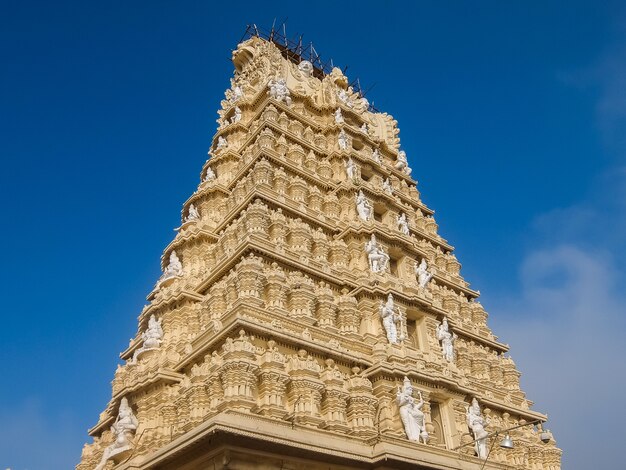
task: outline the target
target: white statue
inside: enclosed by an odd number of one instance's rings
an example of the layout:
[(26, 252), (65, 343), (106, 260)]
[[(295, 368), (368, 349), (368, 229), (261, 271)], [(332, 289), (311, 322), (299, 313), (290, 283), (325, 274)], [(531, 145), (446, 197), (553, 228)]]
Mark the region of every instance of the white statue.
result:
[(433, 275), (428, 269), (428, 265), (424, 257), (419, 264), (415, 263), (415, 272), (418, 279), (418, 284), (420, 288), (425, 288), (429, 281), (432, 279)]
[(95, 470), (101, 470), (106, 466), (106, 462), (112, 457), (132, 448), (132, 443), (133, 437), (138, 426), (138, 420), (134, 415), (126, 397), (123, 397), (121, 400), (117, 418), (111, 427), (111, 432), (114, 436), (116, 440), (112, 444), (105, 448), (101, 461), (95, 468)]
[(338, 97), (347, 107), (352, 108), (353, 106), (352, 100), (350, 98), (349, 94), (343, 89), (341, 89), (338, 93)]
[(450, 333), (448, 324), (446, 316), (444, 317), (442, 322), (437, 328), (436, 332), (438, 341), (441, 341), (441, 344), (443, 356), (448, 362), (454, 361), (454, 343), (457, 337), (455, 333)]
[(345, 165), (346, 169), (346, 173), (349, 180), (354, 180), (356, 177), (356, 173), (357, 167), (354, 161), (350, 158), (349, 157)]
[(424, 404), (421, 392), (418, 392), (420, 401), (417, 404), (412, 396), (413, 388), (409, 379), (405, 376), (402, 389), (397, 392), (396, 400), (399, 407), (400, 416), (408, 439), (415, 442), (420, 442), (420, 437), (424, 444), (426, 444), (429, 436), (426, 430), (425, 421), (425, 415), (421, 410)]
[(162, 275), (160, 280), (170, 279), (169, 278), (181, 276), (183, 273), (182, 264), (177, 256), (176, 251), (172, 251), (169, 258), (169, 263)]
[(402, 150), (398, 152), (397, 162), (396, 160), (395, 168), (404, 172), (405, 174), (410, 175), (412, 171), (409, 167), (406, 155), (406, 153)]
[(393, 195), (393, 188), (390, 181), (389, 182), (389, 178), (386, 178), (383, 182), (382, 184), (382, 188), (384, 192), (390, 195)]
[(397, 224), (398, 228), (403, 234), (408, 236), (410, 233), (408, 222), (405, 213), (401, 213), (397, 218)]
[(369, 135), (369, 131), (367, 123), (363, 123), (363, 124), (360, 129), (360, 131), (366, 135)]
[(227, 146), (228, 148), (228, 141), (223, 136), (219, 136), (218, 138), (217, 147), (217, 151), (219, 151), (225, 149)]
[(379, 150), (377, 147), (373, 152), (372, 154), (372, 158), (376, 163), (381, 164), (382, 162)]
[(195, 221), (200, 219), (200, 215), (197, 209), (193, 203), (191, 203), (189, 208), (187, 217), (186, 218), (185, 222), (190, 222)]
[(376, 238), (373, 233), (370, 240), (365, 244), (365, 250), (368, 256), (369, 266), (370, 264), (370, 270), (375, 273), (382, 273), (388, 269), (390, 257), (378, 244)]
[(233, 90), (231, 100), (232, 103), (236, 102), (242, 98), (243, 96), (243, 92), (240, 86), (236, 86)]
[(233, 116), (231, 119), (231, 123), (236, 123), (240, 121), (242, 117), (242, 112), (240, 108), (239, 107), (235, 107)]
[(370, 202), (366, 198), (360, 189), (356, 197), (356, 206), (357, 212), (360, 218), (365, 221), (369, 221), (373, 215), (373, 208)]
[(475, 398), (473, 398), (472, 403), (466, 410), (466, 418), (467, 424), (472, 433), (475, 440), (475, 450), (478, 457), (482, 459), (487, 459), (489, 451), (488, 452), (487, 440), (488, 432), (484, 429), (489, 423), (482, 416), (479, 404)]
[(304, 74), (307, 78), (312, 76), (314, 70), (313, 66), (311, 62), (306, 60), (302, 60), (299, 64), (298, 67), (299, 71)]
[(135, 350), (132, 358), (129, 364), (136, 364), (138, 357), (146, 351), (153, 350), (159, 348), (162, 341), (163, 333), (161, 325), (161, 319), (157, 320), (154, 314), (150, 316), (147, 329), (143, 332), (141, 336), (143, 343), (141, 347)]
[(206, 173), (204, 178), (203, 182), (208, 182), (213, 181), (216, 179), (216, 175), (214, 171), (213, 171), (211, 167), (207, 167)]
[(349, 140), (348, 136), (343, 129), (342, 129), (338, 137), (338, 142), (340, 150), (347, 150), (349, 145)]
[(277, 80), (270, 80), (269, 85), (270, 89), (269, 92), (270, 96), (278, 101), (284, 101), (289, 107), (292, 101), (290, 96), (290, 92), (286, 84), (286, 80), (283, 78), (281, 78)]
[(334, 114), (336, 124), (340, 124), (344, 123), (344, 118), (342, 114), (341, 108), (337, 108)]
[(403, 317), (398, 308), (395, 307), (394, 300), (392, 294), (389, 294), (386, 302), (381, 302), (379, 309), (379, 314), (382, 320), (383, 326), (385, 330), (388, 341), (392, 344), (396, 344), (404, 340), (404, 336)]

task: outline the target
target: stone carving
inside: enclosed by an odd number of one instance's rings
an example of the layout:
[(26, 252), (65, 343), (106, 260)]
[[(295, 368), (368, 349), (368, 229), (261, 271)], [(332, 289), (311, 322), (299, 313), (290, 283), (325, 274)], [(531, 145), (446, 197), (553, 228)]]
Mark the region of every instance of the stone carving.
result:
[(348, 93), (343, 89), (341, 89), (338, 93), (338, 97), (341, 102), (348, 107), (350, 108), (354, 107), (351, 99)]
[(278, 101), (283, 101), (288, 106), (290, 106), (292, 102), (290, 95), (290, 92), (286, 84), (286, 80), (283, 78), (276, 80), (272, 79), (269, 83), (270, 90), (269, 91), (270, 96)]
[(371, 238), (365, 245), (365, 250), (367, 254), (369, 263), (370, 269), (373, 273), (381, 273), (387, 270), (389, 266), (389, 262), (390, 258), (388, 254), (379, 246), (376, 239), (375, 234), (371, 234)]
[(223, 136), (219, 136), (218, 139), (216, 150), (219, 151), (223, 150), (228, 147), (228, 141)]
[(472, 398), (472, 403), (466, 410), (466, 418), (467, 424), (475, 440), (475, 450), (478, 457), (482, 459), (487, 459), (489, 451), (488, 452), (487, 439), (488, 433), (484, 428), (490, 423), (482, 417), (480, 407), (476, 398)]
[(132, 359), (129, 364), (136, 364), (138, 357), (145, 352), (150, 350), (159, 349), (163, 335), (163, 331), (161, 325), (161, 320), (156, 320), (155, 315), (151, 315), (149, 319), (147, 329), (142, 334), (143, 345), (139, 348), (135, 350)]
[(405, 213), (401, 213), (397, 218), (397, 222), (398, 230), (403, 233), (403, 234), (408, 236), (410, 233), (410, 231), (407, 219)]
[(185, 220), (185, 222), (191, 222), (196, 221), (200, 219), (200, 215), (197, 209), (193, 203), (189, 206), (188, 214)]
[(406, 320), (394, 303), (393, 295), (389, 293), (386, 303), (381, 301), (379, 308), (379, 312), (389, 343), (396, 344), (404, 340), (404, 332), (406, 328)]
[(299, 64), (298, 67), (299, 71), (308, 78), (312, 76), (314, 68), (313, 67), (312, 63), (306, 60), (302, 60)]
[(438, 341), (441, 341), (441, 344), (443, 356), (448, 362), (454, 361), (454, 343), (457, 337), (455, 333), (450, 333), (448, 324), (446, 316), (444, 317), (442, 322), (437, 328), (436, 332)]
[(334, 114), (335, 123), (337, 124), (341, 124), (344, 123), (344, 118), (342, 113), (341, 108), (337, 108)]
[(377, 147), (373, 152), (371, 156), (374, 161), (379, 164), (383, 163), (382, 162), (379, 150)]
[(415, 272), (418, 280), (418, 284), (420, 288), (425, 288), (429, 281), (432, 279), (433, 275), (428, 269), (427, 261), (423, 258), (419, 265), (416, 261), (415, 268)]
[(364, 221), (369, 221), (373, 216), (373, 208), (371, 204), (367, 199), (360, 189), (356, 197), (356, 204), (357, 212), (360, 218)]
[(208, 182), (213, 181), (216, 179), (216, 175), (212, 168), (211, 167), (207, 167), (207, 168), (203, 182)]
[(177, 256), (176, 251), (172, 251), (169, 258), (169, 263), (162, 275), (159, 281), (160, 282), (176, 277), (182, 276), (183, 272), (182, 264)]
[(121, 400), (117, 418), (111, 427), (111, 431), (115, 439), (114, 443), (105, 448), (101, 461), (95, 468), (95, 470), (101, 470), (105, 468), (107, 461), (117, 455), (124, 453), (132, 448), (132, 441), (138, 425), (138, 420), (134, 415), (126, 397), (123, 397)]
[(382, 184), (382, 188), (384, 192), (390, 195), (393, 195), (393, 188), (390, 181), (389, 182), (389, 178), (386, 178), (383, 182)]
[(366, 135), (369, 135), (369, 129), (367, 123), (363, 123), (360, 129), (360, 131)]
[(352, 180), (356, 179), (357, 174), (356, 173), (357, 167), (354, 161), (350, 158), (349, 157), (345, 164), (347, 179)]
[(398, 152), (397, 162), (396, 160), (395, 168), (399, 170), (404, 172), (405, 174), (410, 175), (412, 171), (409, 167), (406, 155), (406, 153), (402, 150)]
[(234, 103), (238, 101), (242, 98), (243, 98), (243, 92), (240, 86), (235, 86), (232, 92), (231, 101), (232, 102)]
[(340, 150), (347, 150), (349, 146), (349, 138), (348, 136), (343, 129), (342, 129), (338, 137), (338, 143)]
[(425, 424), (425, 416), (421, 409), (425, 405), (420, 391), (419, 396), (420, 400), (417, 404), (412, 396), (413, 388), (409, 379), (405, 375), (403, 386), (397, 393), (396, 399), (399, 409), (400, 415), (407, 438), (411, 441), (420, 442), (420, 438), (426, 445), (429, 436)]
[(235, 107), (233, 116), (231, 119), (231, 123), (236, 123), (240, 121), (242, 117), (242, 112), (240, 108), (239, 107)]

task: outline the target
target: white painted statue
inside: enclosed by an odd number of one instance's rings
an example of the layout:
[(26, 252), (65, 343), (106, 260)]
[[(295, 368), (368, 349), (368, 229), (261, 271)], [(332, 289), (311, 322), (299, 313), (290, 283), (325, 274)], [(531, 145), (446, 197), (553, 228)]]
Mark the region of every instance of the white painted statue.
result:
[(344, 123), (344, 118), (342, 113), (341, 108), (337, 108), (334, 114), (335, 122), (336, 124), (340, 124)]
[(104, 469), (108, 460), (114, 456), (132, 448), (132, 443), (133, 437), (138, 426), (138, 422), (125, 396), (121, 400), (117, 418), (111, 427), (111, 432), (114, 436), (115, 440), (112, 444), (105, 448), (101, 461), (95, 468), (95, 470), (100, 470)]
[(177, 256), (176, 251), (172, 251), (169, 258), (169, 263), (160, 279), (163, 280), (173, 277), (181, 276), (183, 272), (182, 264)]
[(203, 182), (208, 182), (213, 181), (216, 179), (216, 175), (214, 171), (213, 171), (211, 167), (207, 167), (206, 173), (204, 178)]
[(398, 216), (397, 221), (397, 226), (401, 233), (408, 236), (410, 233), (409, 227), (406, 215), (405, 213), (402, 213)]
[(231, 119), (231, 123), (236, 123), (240, 121), (242, 117), (242, 112), (240, 108), (239, 107), (235, 107), (233, 116)]
[(367, 254), (370, 267), (370, 270), (375, 273), (381, 273), (387, 270), (389, 266), (389, 262), (390, 258), (388, 254), (378, 245), (376, 238), (373, 233), (370, 240), (365, 244), (365, 250)]
[(146, 351), (153, 350), (159, 348), (163, 337), (163, 331), (161, 325), (161, 320), (156, 319), (155, 315), (151, 315), (148, 322), (148, 326), (141, 336), (143, 341), (143, 343), (141, 347), (135, 350), (132, 358), (129, 364), (136, 364), (138, 357)]
[(270, 89), (269, 92), (270, 96), (278, 101), (284, 101), (289, 107), (292, 101), (290, 96), (290, 92), (286, 84), (286, 80), (283, 78), (281, 78), (277, 80), (270, 80), (269, 85)]
[(418, 392), (420, 401), (417, 404), (412, 396), (413, 388), (409, 379), (405, 376), (402, 389), (397, 392), (396, 400), (399, 407), (400, 416), (408, 439), (415, 442), (420, 442), (420, 438), (425, 445), (429, 439), (425, 424), (425, 416), (422, 410), (424, 403), (421, 392)]
[(376, 163), (381, 164), (382, 162), (379, 150), (377, 147), (373, 152), (372, 154), (372, 158)]
[(197, 209), (193, 203), (189, 206), (188, 214), (185, 221), (188, 222), (196, 221), (200, 219), (200, 215)]
[(466, 410), (466, 418), (467, 424), (475, 440), (475, 450), (478, 457), (482, 459), (487, 459), (489, 451), (488, 452), (487, 440), (488, 432), (484, 429), (489, 423), (483, 417), (481, 413), (480, 407), (475, 397), (473, 398), (472, 403)]
[(364, 221), (368, 221), (372, 218), (373, 214), (373, 208), (371, 204), (360, 189), (356, 197), (356, 206), (357, 212), (360, 218)]
[(363, 123), (363, 124), (360, 129), (360, 131), (366, 135), (370, 134), (369, 133), (369, 131), (367, 123)]
[(382, 188), (384, 192), (390, 195), (393, 195), (393, 188), (390, 181), (389, 182), (389, 178), (386, 178), (383, 182), (382, 184)]
[(418, 284), (420, 288), (425, 288), (429, 281), (432, 279), (433, 275), (428, 269), (428, 265), (424, 257), (419, 264), (416, 261), (415, 268), (415, 272), (418, 279)]
[(314, 68), (311, 62), (306, 60), (302, 60), (299, 64), (298, 67), (299, 71), (307, 77), (307, 78), (312, 76)]
[(240, 86), (235, 86), (233, 90), (232, 95), (231, 102), (236, 102), (242, 98), (243, 96), (243, 92)]
[(395, 168), (404, 172), (405, 174), (410, 175), (412, 171), (409, 167), (406, 155), (406, 153), (402, 150), (398, 152), (397, 162), (396, 160)]
[(444, 317), (442, 322), (437, 328), (436, 332), (438, 341), (441, 341), (441, 344), (443, 356), (448, 362), (454, 361), (454, 343), (457, 337), (455, 333), (450, 333), (448, 322), (446, 317)]
[(341, 89), (338, 93), (338, 97), (347, 107), (352, 108), (353, 106), (352, 100), (350, 98), (349, 94), (343, 89)]
[(392, 294), (389, 294), (386, 302), (381, 302), (379, 309), (379, 314), (382, 320), (383, 326), (385, 330), (387, 338), (390, 344), (396, 344), (404, 340), (404, 336), (402, 332), (404, 329), (402, 325), (403, 318), (398, 308), (396, 308)]
[(349, 140), (348, 136), (343, 129), (342, 129), (338, 137), (338, 142), (340, 150), (347, 150), (349, 145)]
[(349, 180), (354, 180), (356, 177), (356, 173), (357, 167), (354, 161), (350, 158), (348, 158), (348, 159), (345, 166), (346, 170), (346, 174)]
[(216, 149), (219, 151), (225, 149), (227, 146), (228, 148), (228, 141), (222, 136), (220, 136), (219, 135)]

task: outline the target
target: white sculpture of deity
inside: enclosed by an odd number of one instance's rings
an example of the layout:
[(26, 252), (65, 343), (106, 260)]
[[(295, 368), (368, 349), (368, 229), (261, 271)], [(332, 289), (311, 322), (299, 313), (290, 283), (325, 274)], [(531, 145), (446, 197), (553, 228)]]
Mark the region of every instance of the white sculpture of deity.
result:
[(188, 222), (196, 221), (200, 219), (200, 215), (197, 209), (193, 203), (189, 206), (188, 214), (185, 221)]
[(446, 317), (444, 317), (442, 322), (437, 328), (436, 332), (438, 341), (441, 341), (442, 352), (444, 359), (450, 362), (454, 361), (454, 343), (457, 337), (455, 333), (450, 333), (448, 322)]
[(368, 221), (372, 218), (373, 214), (373, 208), (371, 204), (360, 189), (356, 197), (356, 206), (357, 212), (360, 218), (364, 221)]
[(349, 157), (345, 165), (347, 177), (350, 180), (354, 180), (356, 177), (356, 173), (357, 167), (354, 161), (350, 158)]
[(397, 218), (397, 226), (401, 233), (408, 236), (410, 233), (408, 222), (405, 213), (401, 213)]
[(111, 432), (114, 436), (114, 442), (105, 449), (101, 460), (94, 470), (100, 470), (104, 469), (108, 460), (114, 456), (119, 454), (132, 448), (132, 440), (139, 423), (132, 410), (125, 396), (121, 400), (117, 418), (111, 427)]
[(396, 160), (395, 168), (399, 170), (404, 172), (405, 174), (410, 175), (412, 171), (409, 167), (406, 155), (406, 153), (402, 150), (398, 152), (397, 162)]
[(375, 234), (371, 234), (371, 238), (365, 245), (365, 250), (367, 254), (370, 267), (370, 270), (374, 273), (381, 273), (387, 270), (389, 265), (390, 258), (388, 254), (379, 246), (376, 239)]
[(379, 150), (377, 147), (373, 152), (372, 154), (372, 158), (376, 163), (381, 164), (382, 162)]
[(311, 62), (306, 60), (302, 60), (299, 64), (298, 67), (299, 71), (307, 77), (307, 78), (312, 76), (314, 68)]
[(203, 182), (208, 182), (213, 181), (216, 179), (216, 175), (214, 171), (213, 171), (211, 167), (207, 167), (207, 168)]
[(222, 136), (220, 136), (219, 135), (216, 149), (219, 151), (225, 149), (227, 146), (228, 148), (228, 141)]
[(163, 337), (163, 331), (161, 325), (161, 319), (157, 320), (154, 314), (149, 317), (148, 326), (141, 336), (143, 342), (142, 346), (134, 351), (130, 364), (136, 364), (138, 358), (142, 353), (159, 348)]
[(342, 129), (338, 137), (338, 143), (340, 150), (347, 150), (349, 145), (349, 140), (348, 136), (343, 129)]
[(487, 459), (489, 452), (487, 444), (487, 439), (488, 433), (484, 428), (490, 423), (482, 417), (480, 407), (475, 397), (473, 398), (472, 403), (466, 410), (466, 418), (467, 424), (475, 440), (475, 450), (478, 457), (482, 459)]
[(242, 117), (242, 112), (240, 108), (236, 106), (234, 110), (234, 114), (232, 118), (231, 119), (231, 123), (236, 123), (240, 121)]
[(427, 261), (423, 258), (419, 265), (416, 261), (415, 268), (415, 272), (418, 279), (418, 284), (420, 288), (425, 288), (429, 281), (432, 279), (433, 275), (428, 269)]
[(386, 178), (383, 182), (382, 184), (382, 188), (384, 192), (390, 195), (393, 195), (393, 188), (389, 179), (390, 178)]
[(338, 97), (347, 107), (352, 108), (353, 106), (352, 100), (350, 98), (349, 94), (343, 89), (341, 89), (338, 93)]
[(360, 129), (360, 131), (366, 135), (369, 135), (369, 129), (367, 123), (363, 123), (363, 124)]
[(283, 78), (276, 80), (272, 79), (269, 83), (270, 90), (269, 91), (270, 96), (278, 101), (284, 101), (287, 106), (290, 106), (292, 101), (290, 96), (290, 92), (286, 84), (286, 80)]
[(243, 92), (240, 86), (235, 86), (232, 92), (231, 102), (236, 102), (242, 98), (243, 96)]
[(182, 275), (183, 271), (182, 264), (177, 256), (176, 251), (172, 251), (169, 258), (169, 263), (162, 275), (160, 280), (162, 281), (173, 277), (177, 277)]
[(382, 320), (383, 326), (385, 330), (387, 338), (390, 344), (396, 344), (404, 340), (404, 335), (403, 333), (404, 329), (402, 324), (403, 318), (398, 308), (396, 308), (392, 294), (389, 294), (386, 302), (381, 302), (379, 309), (379, 314)]
[(341, 108), (337, 108), (334, 114), (335, 122), (336, 124), (340, 124), (344, 123), (344, 118), (342, 113)]
[(412, 396), (413, 388), (409, 379), (405, 375), (403, 386), (397, 393), (396, 399), (399, 409), (401, 420), (408, 439), (415, 442), (420, 442), (420, 437), (425, 445), (429, 439), (425, 424), (425, 416), (422, 410), (424, 403), (421, 392), (418, 392), (420, 401), (417, 404)]

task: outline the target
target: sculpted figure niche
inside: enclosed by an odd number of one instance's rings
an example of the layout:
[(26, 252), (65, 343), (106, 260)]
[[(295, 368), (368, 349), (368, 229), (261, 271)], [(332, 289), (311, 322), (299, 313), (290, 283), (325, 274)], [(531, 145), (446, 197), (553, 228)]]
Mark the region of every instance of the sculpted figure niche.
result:
[(412, 396), (413, 388), (409, 379), (405, 375), (403, 386), (397, 393), (396, 400), (399, 407), (400, 415), (407, 438), (411, 441), (420, 442), (420, 437), (424, 444), (426, 444), (429, 436), (425, 426), (425, 416), (421, 409), (425, 405), (420, 391), (419, 396), (420, 401), (417, 404)]
[(487, 439), (488, 433), (485, 428), (489, 423), (483, 417), (477, 399), (473, 398), (470, 406), (466, 410), (466, 418), (467, 424), (475, 440), (475, 450), (478, 457), (482, 459), (487, 459), (488, 455)]
[(349, 157), (345, 164), (347, 178), (352, 181), (356, 179), (356, 173), (357, 167), (354, 161), (350, 158)]
[(196, 221), (200, 219), (200, 215), (197, 209), (193, 203), (191, 203), (189, 208), (187, 218), (186, 216), (185, 222), (189, 222)]
[(405, 174), (410, 175), (412, 171), (409, 167), (406, 155), (406, 153), (402, 150), (398, 152), (397, 162), (396, 160), (395, 168), (399, 170), (404, 172)]
[(286, 84), (286, 80), (284, 78), (280, 78), (277, 80), (271, 79), (269, 82), (269, 92), (270, 96), (278, 101), (282, 101), (288, 106), (290, 106), (292, 102), (290, 95), (290, 92)]
[(335, 123), (337, 124), (341, 124), (344, 123), (344, 119), (342, 113), (341, 108), (337, 108), (334, 114)]
[(342, 129), (338, 137), (338, 143), (340, 150), (347, 150), (349, 147), (349, 138), (348, 136), (343, 129)]
[(379, 150), (377, 147), (373, 152), (372, 154), (372, 158), (376, 163), (381, 164), (382, 162)]
[(298, 67), (299, 71), (306, 77), (308, 78), (312, 76), (314, 70), (311, 62), (306, 60), (302, 60), (299, 64)]
[(216, 150), (219, 151), (223, 150), (228, 147), (228, 141), (223, 136), (219, 136), (218, 139)]
[(404, 319), (398, 308), (395, 305), (393, 295), (389, 294), (386, 302), (381, 302), (379, 309), (379, 314), (382, 320), (383, 326), (385, 330), (388, 341), (392, 344), (396, 344), (404, 340), (404, 335), (402, 332), (404, 331), (403, 324)]
[(216, 179), (216, 175), (212, 168), (208, 166), (206, 172), (203, 182), (210, 182), (215, 180)]
[(393, 188), (389, 179), (390, 178), (386, 178), (383, 182), (382, 184), (382, 188), (384, 192), (390, 195), (393, 195)]
[(114, 443), (105, 448), (101, 461), (95, 468), (95, 470), (101, 470), (105, 468), (107, 461), (113, 457), (131, 449), (132, 447), (132, 440), (138, 425), (138, 420), (134, 415), (126, 397), (123, 397), (121, 400), (117, 418), (111, 427), (111, 432), (115, 438)]
[(160, 282), (164, 281), (171, 278), (182, 276), (183, 272), (182, 264), (179, 259), (177, 255), (175, 250), (173, 250), (170, 255), (169, 259), (169, 263), (162, 275), (159, 281)]
[(438, 326), (436, 331), (437, 335), (437, 338), (441, 343), (443, 358), (449, 362), (454, 362), (454, 343), (457, 337), (455, 333), (450, 333), (448, 322), (446, 317), (444, 317), (442, 323)]
[(364, 195), (360, 189), (356, 197), (356, 206), (357, 212), (360, 218), (364, 221), (369, 221), (373, 216), (373, 208), (371, 204)]
[(385, 253), (382, 247), (378, 245), (375, 234), (371, 234), (371, 238), (365, 245), (365, 250), (367, 254), (369, 263), (370, 269), (373, 273), (380, 273), (384, 272), (388, 269), (390, 257), (387, 253)]
[(408, 222), (405, 213), (401, 213), (397, 218), (397, 222), (398, 230), (405, 235), (409, 236), (410, 232)]
[(136, 364), (138, 357), (143, 353), (150, 350), (159, 349), (163, 335), (163, 331), (161, 325), (161, 319), (157, 320), (155, 315), (151, 315), (149, 319), (147, 329), (142, 334), (143, 345), (134, 352), (132, 359), (129, 364)]
[(231, 121), (232, 124), (236, 123), (240, 121), (242, 117), (242, 112), (240, 108), (235, 106), (233, 118), (232, 116)]
[(416, 276), (418, 280), (418, 284), (420, 288), (425, 288), (429, 281), (432, 279), (433, 275), (428, 269), (427, 261), (423, 258), (419, 265), (416, 261), (415, 270)]

